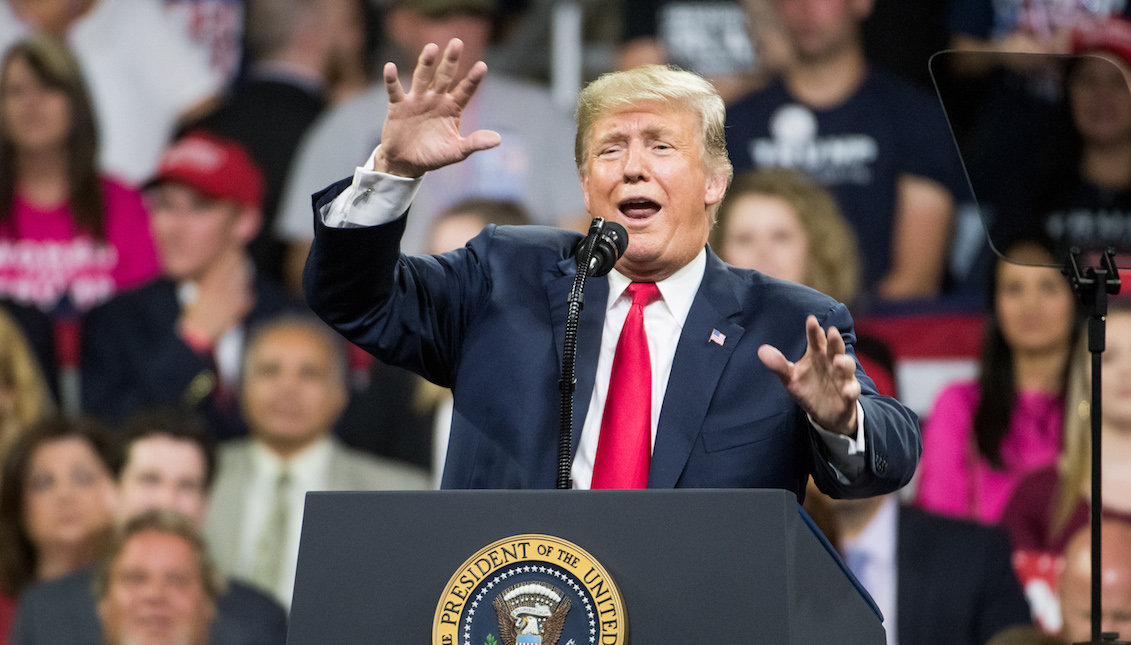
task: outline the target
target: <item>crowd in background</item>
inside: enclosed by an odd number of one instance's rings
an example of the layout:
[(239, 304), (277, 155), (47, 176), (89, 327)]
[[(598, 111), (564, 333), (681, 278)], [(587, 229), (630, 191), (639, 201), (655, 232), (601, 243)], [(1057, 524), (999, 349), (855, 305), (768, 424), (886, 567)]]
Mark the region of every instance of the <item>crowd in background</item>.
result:
[[(463, 114), (462, 129), (499, 131), (503, 144), (428, 175), (415, 198), (402, 243), (407, 253), (443, 253), (461, 246), (487, 225), (539, 224), (584, 230), (589, 225), (575, 167), (573, 117), (549, 92), (552, 0), (0, 0), (0, 643), (283, 643), (306, 491), (436, 488), (446, 452), (452, 397), (443, 387), (374, 360), (330, 331), (303, 304), (302, 270), (313, 235), (311, 195), (352, 173), (379, 143), (388, 98), (378, 70), (386, 59), (406, 71), (425, 43), (462, 39), (465, 65), (484, 58), (492, 69)], [(621, 0), (577, 3), (583, 11), (582, 76), (647, 64), (674, 64), (709, 78), (727, 102), (727, 148), (736, 173), (709, 244), (724, 261), (817, 289), (851, 305), (857, 321), (855, 352), (882, 394), (925, 397), (921, 469), (905, 495), (834, 501), (811, 486), (805, 503), (884, 613), (889, 644), (1071, 642), (1089, 639), (1090, 372), (1083, 318), (1060, 266), (1074, 247), (1085, 265), (1111, 247), (1122, 264), (1131, 240), (1131, 0)], [(1131, 305), (1115, 298), (1103, 362), (1104, 626), (1131, 639), (1131, 502), (1131, 368)], [(869, 321), (912, 315), (917, 336), (954, 334), (932, 316), (957, 313), (984, 325), (983, 347), (969, 379), (929, 387), (897, 378), (901, 343), (870, 332)]]

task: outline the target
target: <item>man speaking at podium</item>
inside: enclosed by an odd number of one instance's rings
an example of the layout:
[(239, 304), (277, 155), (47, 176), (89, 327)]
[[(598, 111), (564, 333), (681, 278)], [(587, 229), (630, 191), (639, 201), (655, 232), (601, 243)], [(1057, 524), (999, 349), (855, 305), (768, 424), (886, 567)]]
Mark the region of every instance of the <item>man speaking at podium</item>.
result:
[[(810, 471), (821, 489), (835, 497), (872, 496), (897, 489), (911, 479), (922, 447), (914, 415), (893, 399), (879, 396), (852, 353), (852, 319), (844, 306), (815, 291), (724, 264), (706, 245), (713, 217), (732, 175), (723, 137), (724, 104), (709, 83), (691, 73), (653, 66), (601, 76), (581, 93), (575, 156), (588, 212), (627, 228), (629, 245), (609, 276), (591, 279), (579, 323), (574, 416), (584, 420), (573, 444), (572, 479), (575, 488), (770, 487), (791, 490), (800, 498)], [(438, 256), (408, 257), (398, 251), (413, 193), (427, 171), (455, 163), (502, 141), (495, 131), (460, 134), (460, 115), (486, 73), (486, 65), (461, 60), (461, 42), (452, 39), (443, 51), (431, 44), (420, 55), (407, 94), (390, 62), (383, 71), (390, 102), (380, 145), (355, 175), (315, 195), (315, 237), (303, 279), (311, 308), (345, 336), (389, 364), (400, 365), (454, 391), (454, 412), (443, 484), (445, 488), (553, 488), (555, 483), (560, 369), (568, 297), (574, 280), (579, 233), (544, 227), (488, 227), (462, 249)]]

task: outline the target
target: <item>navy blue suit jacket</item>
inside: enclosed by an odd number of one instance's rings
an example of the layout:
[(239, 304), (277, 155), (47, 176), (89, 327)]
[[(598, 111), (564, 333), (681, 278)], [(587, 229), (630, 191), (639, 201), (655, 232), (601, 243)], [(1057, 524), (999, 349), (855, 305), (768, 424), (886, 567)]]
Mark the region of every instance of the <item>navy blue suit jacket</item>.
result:
[(900, 507), (898, 519), (897, 574), (897, 629), (900, 643), (920, 645), (982, 645), (998, 632), (1008, 627), (1031, 622), (1029, 607), (1011, 565), (1011, 551), (1007, 535), (998, 528), (934, 515), (913, 507)]
[[(31, 585), (22, 592), (9, 641), (11, 645), (92, 645), (104, 642), (94, 594), (94, 568), (85, 568), (60, 578)], [(284, 645), (286, 638), (286, 612), (277, 602), (265, 594), (243, 583), (229, 579), (227, 592), (216, 598), (216, 614), (211, 627), (209, 645)]]
[[(157, 406), (171, 406), (189, 402), (203, 415), (219, 440), (244, 435), (246, 431), (234, 401), (226, 404), (217, 400), (215, 367), (211, 358), (194, 352), (177, 334), (177, 321), (180, 314), (176, 283), (163, 277), (119, 295), (89, 312), (83, 322), (81, 349), (82, 409), (116, 426), (138, 411)], [(245, 331), (270, 318), (300, 309), (282, 287), (258, 275), (253, 284), (256, 303), (244, 320)], [(189, 392), (202, 375), (209, 376), (211, 387)]]
[[(315, 196), (315, 239), (305, 268), (305, 290), (312, 309), (345, 336), (387, 363), (403, 366), (453, 390), (454, 413), (443, 485), (447, 488), (552, 488), (555, 484), (559, 399), (558, 388), (567, 304), (576, 269), (571, 252), (581, 236), (575, 232), (546, 227), (488, 227), (464, 248), (440, 256), (408, 257), (398, 252), (404, 217), (374, 228), (331, 229), (323, 226), (317, 211), (350, 184), (345, 179)], [(679, 339), (653, 450), (648, 487), (775, 487), (801, 493), (811, 469), (821, 489), (834, 496), (870, 496), (897, 489), (911, 479), (921, 449), (915, 416), (893, 399), (880, 396), (860, 367), (867, 450), (863, 475), (843, 483), (821, 455), (825, 447), (775, 375), (756, 356), (758, 346), (769, 342), (794, 361), (805, 352), (805, 316), (815, 313), (823, 326), (836, 325), (852, 342), (852, 320), (844, 306), (810, 289), (725, 265), (708, 249), (706, 272)], [(608, 292), (607, 279), (598, 277), (589, 283), (579, 325), (576, 392), (573, 400), (575, 429), (581, 428), (591, 397)], [(722, 345), (708, 341), (714, 329), (726, 335)]]

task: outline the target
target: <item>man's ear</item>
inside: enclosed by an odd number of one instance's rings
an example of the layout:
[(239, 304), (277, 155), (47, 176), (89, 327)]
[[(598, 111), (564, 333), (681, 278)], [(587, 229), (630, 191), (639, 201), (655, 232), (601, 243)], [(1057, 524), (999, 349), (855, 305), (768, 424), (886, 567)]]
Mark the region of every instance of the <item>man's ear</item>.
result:
[(255, 238), (259, 231), (262, 225), (262, 210), (258, 207), (243, 205), (237, 206), (237, 217), (234, 232), (237, 238), (245, 245)]
[(727, 173), (725, 168), (719, 168), (712, 171), (708, 174), (705, 195), (705, 205), (711, 206), (722, 201), (727, 189)]
[(585, 208), (586, 212), (590, 212), (589, 183), (588, 173), (583, 169), (579, 169), (579, 176)]

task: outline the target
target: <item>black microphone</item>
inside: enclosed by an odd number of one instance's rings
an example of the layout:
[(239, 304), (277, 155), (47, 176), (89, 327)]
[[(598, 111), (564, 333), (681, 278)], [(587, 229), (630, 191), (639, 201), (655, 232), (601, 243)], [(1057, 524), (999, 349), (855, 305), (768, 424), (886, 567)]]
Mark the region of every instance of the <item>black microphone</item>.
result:
[(592, 248), (589, 263), (589, 276), (596, 277), (606, 275), (613, 267), (626, 250), (628, 243), (628, 237), (627, 232), (622, 225), (598, 217), (593, 219), (588, 235), (578, 245), (575, 249), (579, 266), (584, 256), (582, 252), (587, 246)]
[(562, 356), (562, 373), (558, 384), (560, 393), (560, 413), (556, 486), (559, 490), (572, 488), (570, 477), (572, 461), (572, 401), (576, 383), (575, 367), (580, 313), (584, 305), (584, 287), (588, 277), (606, 275), (626, 250), (628, 243), (627, 233), (623, 226), (614, 222), (606, 222), (602, 217), (593, 218), (588, 234), (573, 249), (578, 267), (569, 296)]

